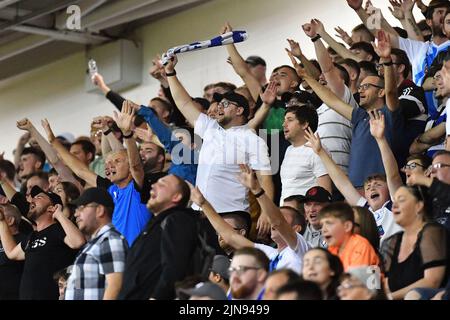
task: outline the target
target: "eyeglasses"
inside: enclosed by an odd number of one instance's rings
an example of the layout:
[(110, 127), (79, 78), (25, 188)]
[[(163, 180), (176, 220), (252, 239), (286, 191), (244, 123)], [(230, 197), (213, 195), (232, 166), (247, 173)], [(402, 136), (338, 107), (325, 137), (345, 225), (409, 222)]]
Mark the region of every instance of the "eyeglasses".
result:
[(218, 105), (223, 107), (224, 108), (228, 108), (231, 104), (237, 106), (239, 106), (235, 103), (227, 100), (222, 100)]
[[(376, 69), (379, 69), (384, 68), (384, 65), (379, 63), (376, 63)], [(403, 63), (398, 63), (392, 62), (393, 65), (400, 65)]]
[(85, 209), (86, 208), (90, 207), (95, 208), (99, 206), (98, 204), (91, 204), (89, 205), (81, 205), (76, 208), (76, 211), (81, 211)]
[(431, 167), (430, 165), (431, 171), (436, 171), (434, 170), (444, 168), (446, 167), (450, 167), (450, 165), (449, 164), (437, 163), (436, 164), (432, 164)]
[(230, 267), (228, 270), (229, 275), (231, 276), (233, 272), (236, 272), (238, 276), (242, 276), (243, 274), (249, 270), (256, 270), (261, 269), (261, 267), (257, 267), (243, 266), (240, 266), (236, 267)]
[(419, 166), (420, 167), (424, 168), (424, 166), (418, 163), (414, 162), (413, 162), (409, 164), (404, 165), (402, 169), (403, 171), (408, 170), (413, 170)]
[(382, 88), (384, 87), (373, 84), (369, 83), (364, 83), (366, 84), (363, 84), (358, 87), (358, 91), (363, 91), (361, 90), (365, 91), (370, 87), (372, 87), (370, 86), (380, 89), (384, 89)]

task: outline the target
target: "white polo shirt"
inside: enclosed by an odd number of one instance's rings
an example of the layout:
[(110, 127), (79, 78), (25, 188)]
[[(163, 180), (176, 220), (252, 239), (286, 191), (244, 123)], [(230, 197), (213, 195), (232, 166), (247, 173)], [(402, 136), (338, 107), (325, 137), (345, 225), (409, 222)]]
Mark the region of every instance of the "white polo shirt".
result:
[[(238, 176), (240, 172), (239, 164), (248, 164), (253, 170), (271, 171), (270, 161), (266, 142), (252, 131), (247, 125), (237, 126), (227, 129), (222, 128), (217, 122), (204, 114), (200, 114), (195, 124), (194, 132), (204, 140), (199, 155), (199, 163), (197, 173), (196, 184), (205, 197), (211, 204), (217, 212), (244, 211), (248, 211), (249, 205), (247, 195), (248, 191), (238, 180)], [(199, 209), (196, 205), (192, 205), (195, 210)]]
[(306, 252), (311, 248), (303, 237), (303, 236), (297, 233), (297, 244), (295, 250), (292, 249), (288, 246), (280, 252), (276, 249), (272, 247), (262, 244), (255, 243), (254, 247), (264, 252), (271, 261), (275, 259), (279, 254), (279, 261), (276, 266), (275, 270), (283, 269), (287, 268), (292, 270), (299, 274), (303, 273), (302, 272), (302, 267), (303, 257)]

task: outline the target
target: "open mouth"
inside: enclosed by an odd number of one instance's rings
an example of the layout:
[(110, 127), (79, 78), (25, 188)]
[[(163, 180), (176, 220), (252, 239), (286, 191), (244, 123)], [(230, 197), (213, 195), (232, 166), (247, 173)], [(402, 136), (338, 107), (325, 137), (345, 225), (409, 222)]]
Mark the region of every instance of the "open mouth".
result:
[(378, 200), (380, 198), (380, 194), (375, 192), (376, 193), (372, 193), (370, 196), (370, 199), (373, 200)]
[(332, 239), (332, 236), (330, 235), (323, 235), (323, 237), (325, 240), (325, 242), (329, 244)]

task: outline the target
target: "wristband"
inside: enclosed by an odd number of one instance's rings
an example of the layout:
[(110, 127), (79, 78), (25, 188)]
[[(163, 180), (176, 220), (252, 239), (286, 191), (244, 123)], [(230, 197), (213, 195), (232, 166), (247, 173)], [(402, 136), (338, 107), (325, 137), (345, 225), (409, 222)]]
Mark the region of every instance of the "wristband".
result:
[(262, 188), (261, 191), (256, 194), (254, 194), (255, 198), (258, 198), (262, 196), (265, 192), (264, 188), (263, 190)]
[(173, 72), (169, 73), (166, 72), (166, 76), (168, 77), (175, 76), (176, 75), (176, 71), (174, 69)]
[(314, 42), (315, 42), (321, 38), (321, 37), (318, 33), (315, 37), (311, 38), (311, 41)]
[(107, 135), (113, 131), (111, 130), (113, 129), (109, 128), (107, 130), (103, 132), (103, 135), (107, 136)]
[(132, 130), (130, 133), (131, 134), (125, 135), (122, 133), (122, 137), (125, 139), (127, 139), (132, 138), (134, 133), (133, 132)]

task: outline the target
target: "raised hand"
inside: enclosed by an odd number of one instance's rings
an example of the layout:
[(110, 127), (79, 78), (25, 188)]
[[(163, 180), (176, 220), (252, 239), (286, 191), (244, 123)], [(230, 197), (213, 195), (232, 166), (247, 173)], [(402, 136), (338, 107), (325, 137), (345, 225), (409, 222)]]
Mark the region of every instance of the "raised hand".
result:
[(224, 26), (222, 28), (220, 34), (226, 34), (224, 33), (232, 32), (233, 30), (233, 29), (229, 22), (226, 22)]
[(322, 35), (325, 31), (324, 25), (323, 24), (320, 20), (316, 19), (312, 19), (311, 22), (311, 24), (315, 30), (317, 34)]
[(341, 39), (347, 44), (350, 46), (354, 43), (353, 42), (350, 35), (344, 30), (340, 27), (339, 26), (334, 29), (336, 32), (336, 36)]
[(52, 143), (56, 138), (47, 119), (46, 118), (42, 120), (41, 119), (41, 124), (45, 131), (47, 135), (47, 138), (50, 143)]
[(134, 131), (137, 138), (144, 142), (152, 142), (152, 141), (154, 134), (150, 128), (145, 129), (137, 127)]
[(271, 81), (263, 93), (260, 94), (260, 95), (262, 102), (269, 106), (271, 106), (274, 102), (275, 101), (277, 96), (277, 92), (276, 83), (273, 81)]
[(297, 73), (300, 78), (302, 78), (309, 75), (308, 74), (307, 71), (301, 66), (300, 65), (289, 50), (286, 49), (286, 51), (290, 59), (293, 66), (296, 70)]
[(19, 143), (20, 145), (24, 145), (29, 142), (30, 138), (31, 140), (31, 135), (29, 131), (26, 132), (26, 133), (22, 135), (19, 139)]
[(290, 47), (290, 50), (286, 49), (286, 50), (290, 51), (292, 55), (298, 58), (302, 55), (302, 52), (299, 43), (291, 39), (287, 39), (288, 42)]
[(383, 30), (379, 30), (377, 34), (377, 41), (379, 43), (372, 42), (372, 44), (376, 53), (382, 58), (389, 60), (391, 60), (391, 44), (390, 35), (385, 33)]
[(154, 59), (152, 59), (152, 65), (149, 70), (149, 72), (150, 76), (151, 76), (159, 81), (165, 81), (167, 78), (165, 74), (164, 66), (162, 64), (160, 55), (156, 55)]
[(369, 111), (370, 121), (370, 131), (371, 135), (376, 139), (379, 140), (384, 138), (385, 126), (385, 120), (384, 116), (380, 111), (376, 110), (371, 110), (373, 111)]
[(94, 85), (100, 87), (105, 86), (105, 84), (104, 79), (102, 75), (98, 73), (96, 73), (92, 76), (91, 80)]
[(389, 10), (394, 17), (399, 20), (403, 20), (405, 19), (405, 15), (401, 7), (401, 3), (396, 0), (389, 0), (390, 4), (391, 2), (392, 8), (388, 7)]
[(173, 73), (175, 69), (176, 63), (177, 65), (178, 60), (176, 55), (175, 54), (172, 58), (168, 59), (168, 61), (166, 65), (165, 64), (164, 69), (166, 73)]
[(308, 142), (305, 146), (312, 148), (313, 151), (317, 154), (319, 154), (323, 149), (321, 143), (320, 137), (319, 137), (318, 133), (314, 134), (314, 133), (310, 127), (308, 127), (305, 131), (305, 137)]
[(254, 171), (247, 165), (245, 164), (239, 164), (241, 172), (238, 176), (238, 179), (240, 183), (254, 193), (261, 191), (261, 187), (259, 182)]
[(22, 130), (29, 131), (33, 128), (33, 124), (31, 122), (28, 118), (26, 118), (19, 120), (16, 124), (18, 129)]
[(361, 8), (363, 3), (363, 0), (347, 0), (347, 4), (353, 9), (356, 11), (357, 10)]
[(315, 37), (317, 34), (316, 26), (311, 23), (307, 23), (303, 25), (302, 24), (302, 28), (306, 35), (311, 38)]
[(408, 12), (412, 12), (413, 9), (416, 2), (415, 0), (401, 0), (401, 7), (404, 13), (406, 14)]
[(114, 120), (119, 128), (120, 128), (123, 134), (126, 135), (130, 134), (133, 122), (134, 113), (135, 113), (133, 106), (131, 101), (127, 100), (126, 99), (123, 103), (121, 112), (119, 113), (118, 114), (115, 110), (114, 113)]
[(198, 205), (200, 208), (206, 201), (206, 200), (201, 192), (197, 187), (191, 189), (191, 201)]
[(425, 12), (426, 11), (428, 7), (421, 1), (423, 0), (415, 0), (415, 2), (420, 10), (423, 12)]
[(92, 122), (91, 127), (98, 130), (105, 130), (109, 128), (108, 123), (108, 118), (107, 118), (103, 116), (97, 116), (99, 117), (95, 117)]
[(55, 209), (53, 213), (52, 217), (54, 220), (58, 220), (62, 215), (64, 215), (62, 210), (62, 206), (60, 204), (56, 204), (54, 205)]

